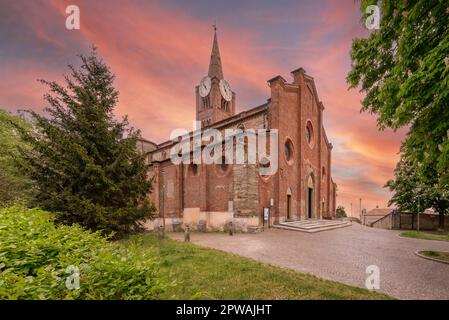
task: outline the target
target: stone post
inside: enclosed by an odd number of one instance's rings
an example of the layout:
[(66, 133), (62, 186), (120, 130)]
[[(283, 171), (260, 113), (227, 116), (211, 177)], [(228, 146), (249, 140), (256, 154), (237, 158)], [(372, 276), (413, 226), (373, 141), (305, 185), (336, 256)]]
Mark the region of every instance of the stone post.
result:
[(158, 229), (158, 238), (159, 240), (163, 240), (165, 237), (165, 229), (163, 225), (160, 225)]
[(187, 224), (185, 227), (184, 234), (184, 238), (185, 242), (190, 242), (190, 228)]

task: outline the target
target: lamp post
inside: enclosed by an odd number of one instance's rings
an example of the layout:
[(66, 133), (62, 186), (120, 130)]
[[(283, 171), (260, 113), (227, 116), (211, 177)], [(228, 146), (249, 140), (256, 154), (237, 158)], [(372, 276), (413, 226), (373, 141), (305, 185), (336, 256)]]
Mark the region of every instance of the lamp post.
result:
[(359, 201), (359, 215), (361, 218), (362, 212), (362, 198), (360, 198)]
[(417, 230), (419, 233), (420, 229), (420, 193), (422, 189), (422, 188), (418, 186), (415, 190), (416, 190), (417, 194), (418, 202), (418, 208), (417, 225)]

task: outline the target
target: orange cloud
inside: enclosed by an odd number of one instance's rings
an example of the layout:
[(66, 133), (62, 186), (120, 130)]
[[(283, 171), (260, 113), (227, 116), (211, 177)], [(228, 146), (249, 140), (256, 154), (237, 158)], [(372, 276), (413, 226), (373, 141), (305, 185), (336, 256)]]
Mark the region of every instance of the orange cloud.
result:
[[(76, 53), (85, 52), (89, 45), (96, 44), (100, 54), (116, 75), (116, 85), (120, 93), (117, 116), (128, 115), (132, 125), (141, 129), (145, 138), (159, 142), (166, 140), (171, 130), (180, 127), (191, 128), (195, 107), (194, 87), (207, 71), (212, 39), (212, 28), (190, 12), (163, 2), (132, 2), (129, 6), (115, 1), (94, 1), (52, 0), (48, 2), (32, 2), (33, 16), (19, 21), (34, 32), (34, 37), (27, 38), (13, 34), (15, 41), (23, 46), (23, 51), (32, 49), (33, 58), (12, 57), (10, 66), (1, 65), (0, 103), (39, 109), (43, 105), (42, 96), (45, 88), (34, 80), (41, 78), (60, 81), (67, 70), (61, 61), (73, 62)], [(386, 205), (390, 194), (382, 186), (392, 177), (400, 144), (405, 132), (377, 131), (375, 116), (359, 112), (362, 95), (356, 90), (349, 90), (345, 78), (350, 68), (349, 52), (353, 38), (366, 35), (368, 31), (360, 25), (358, 3), (350, 1), (328, 1), (316, 11), (313, 3), (293, 3), (288, 6), (252, 9), (242, 6), (241, 12), (233, 12), (232, 16), (241, 15), (245, 25), (230, 22), (219, 25), (219, 41), (225, 75), (237, 93), (238, 112), (265, 102), (270, 92), (265, 81), (278, 74), (287, 75), (289, 71), (301, 66), (315, 79), (319, 96), (325, 106), (325, 122), (327, 134), (334, 146), (333, 161), (333, 177), (339, 187), (337, 203), (348, 207), (362, 197), (367, 208)], [(77, 31), (64, 30), (65, 6), (76, 3), (81, 8), (81, 29)], [(293, 32), (273, 32), (279, 24)], [(18, 5), (14, 9), (16, 14), (20, 13)], [(14, 24), (7, 27), (13, 31)]]

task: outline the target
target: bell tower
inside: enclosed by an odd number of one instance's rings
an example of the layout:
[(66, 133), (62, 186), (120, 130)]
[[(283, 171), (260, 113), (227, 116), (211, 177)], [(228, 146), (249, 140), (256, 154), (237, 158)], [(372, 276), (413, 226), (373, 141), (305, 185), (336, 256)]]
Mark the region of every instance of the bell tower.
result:
[(222, 66), (218, 43), (216, 26), (214, 24), (214, 36), (209, 68), (207, 76), (203, 77), (199, 85), (195, 87), (196, 99), (196, 120), (201, 122), (202, 127), (208, 126), (216, 122), (234, 115), (235, 113), (235, 94), (232, 90), (228, 82), (224, 79)]

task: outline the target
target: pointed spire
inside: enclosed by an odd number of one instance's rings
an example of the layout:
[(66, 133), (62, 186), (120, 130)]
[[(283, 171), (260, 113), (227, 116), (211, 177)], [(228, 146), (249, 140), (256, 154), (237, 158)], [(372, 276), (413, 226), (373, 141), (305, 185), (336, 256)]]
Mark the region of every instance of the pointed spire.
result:
[(223, 79), (223, 74), (220, 55), (217, 37), (217, 33), (216, 31), (217, 29), (215, 24), (213, 25), (214, 29), (214, 37), (212, 50), (209, 68), (208, 75), (210, 78), (217, 77), (219, 80)]

